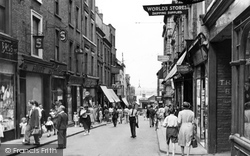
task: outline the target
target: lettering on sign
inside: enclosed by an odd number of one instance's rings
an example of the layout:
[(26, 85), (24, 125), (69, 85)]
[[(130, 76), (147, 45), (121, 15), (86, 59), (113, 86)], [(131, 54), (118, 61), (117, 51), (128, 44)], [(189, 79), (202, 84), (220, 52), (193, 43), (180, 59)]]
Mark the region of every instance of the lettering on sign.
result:
[(2, 39), (0, 35), (0, 58), (4, 58), (8, 59), (15, 60), (17, 59), (18, 47), (18, 42), (16, 41), (12, 41), (4, 38)]
[(61, 30), (60, 33), (60, 39), (62, 42), (66, 42), (67, 40), (67, 31), (65, 30)]
[(188, 8), (187, 5), (181, 4), (166, 4), (162, 5), (144, 5), (143, 7), (146, 12), (148, 12), (149, 16), (166, 15), (174, 15), (187, 14), (188, 12), (187, 13)]
[(45, 68), (41, 66), (37, 65), (34, 65), (32, 71), (40, 73), (44, 73)]

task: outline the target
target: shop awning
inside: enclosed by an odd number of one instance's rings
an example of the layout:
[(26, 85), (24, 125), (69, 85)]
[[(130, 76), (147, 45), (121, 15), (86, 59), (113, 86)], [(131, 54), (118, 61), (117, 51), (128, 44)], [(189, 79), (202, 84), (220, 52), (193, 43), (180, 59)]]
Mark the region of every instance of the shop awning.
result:
[(181, 65), (185, 57), (187, 52), (184, 52), (183, 54), (178, 60), (174, 66), (168, 74), (165, 79), (165, 81), (166, 81), (171, 78), (176, 74), (177, 70), (177, 65)]
[(122, 98), (122, 100), (126, 106), (129, 106), (129, 104), (126, 98), (124, 98), (126, 97)]
[(111, 93), (106, 86), (100, 86), (103, 92), (109, 101), (110, 102), (115, 102)]
[(115, 102), (120, 102), (120, 100), (118, 96), (116, 94), (113, 89), (108, 89), (112, 97)]

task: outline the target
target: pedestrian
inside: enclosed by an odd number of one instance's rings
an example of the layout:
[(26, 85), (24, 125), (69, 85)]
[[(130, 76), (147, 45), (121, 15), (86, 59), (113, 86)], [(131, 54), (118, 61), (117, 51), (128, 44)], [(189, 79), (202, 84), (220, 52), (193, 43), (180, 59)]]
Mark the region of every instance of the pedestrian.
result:
[(74, 117), (73, 118), (74, 122), (74, 126), (77, 127), (78, 125), (79, 117), (77, 113), (78, 112), (74, 112)]
[(57, 121), (56, 128), (58, 132), (57, 134), (58, 138), (58, 145), (57, 149), (64, 149), (66, 148), (67, 138), (66, 134), (68, 123), (68, 116), (65, 112), (65, 107), (62, 105), (61, 104), (58, 108), (58, 113), (56, 123)]
[(129, 108), (129, 114), (128, 112), (129, 117), (130, 127), (131, 133), (131, 137), (134, 138), (136, 137), (136, 124), (138, 124), (138, 120), (137, 111), (135, 108), (135, 104), (133, 104), (129, 106), (130, 110)]
[(99, 116), (98, 114), (99, 119), (99, 123), (102, 123), (103, 118), (103, 114), (102, 109), (100, 106), (98, 110), (99, 112)]
[(105, 107), (104, 110), (104, 116), (107, 123), (109, 122), (109, 111), (107, 107)]
[(116, 108), (114, 108), (112, 114), (112, 119), (114, 127), (116, 127), (119, 114)]
[(149, 109), (149, 119), (150, 127), (154, 127), (154, 123), (155, 113), (156, 113), (154, 107), (153, 109), (153, 105), (151, 105)]
[(57, 111), (54, 109), (50, 109), (49, 116), (50, 116), (52, 121), (54, 125), (53, 126), (54, 135), (56, 135), (56, 125), (57, 115)]
[[(27, 124), (27, 120), (24, 116), (21, 120), (21, 124), (20, 122), (19, 126), (21, 130), (21, 137), (25, 137), (24, 136), (26, 129)], [(25, 138), (23, 138), (23, 143), (25, 140)]]
[(125, 123), (129, 123), (129, 114), (128, 116), (129, 109), (126, 107), (124, 110)]
[(47, 137), (50, 137), (52, 132), (52, 130), (54, 127), (54, 123), (52, 121), (50, 116), (49, 116), (46, 123), (45, 122), (45, 126), (47, 130), (47, 133), (48, 131)]
[(41, 125), (45, 125), (46, 121), (46, 114), (44, 109), (43, 108), (42, 104), (39, 104), (40, 111), (41, 117), (40, 122), (41, 120)]
[(82, 108), (80, 112), (80, 115), (79, 115), (81, 119), (82, 124), (84, 129), (84, 135), (86, 135), (90, 134), (90, 130), (91, 122), (88, 110), (88, 105), (86, 105), (83, 107)]
[(174, 114), (174, 109), (171, 109), (169, 112), (169, 114), (164, 120), (162, 125), (165, 127), (166, 127), (166, 134), (167, 150), (167, 156), (169, 155), (169, 149), (170, 139), (171, 141), (173, 146), (172, 151), (172, 156), (176, 155), (175, 154), (175, 145), (178, 141), (178, 119)]
[(122, 111), (121, 107), (118, 107), (117, 112), (118, 110), (118, 118), (119, 122), (117, 123), (122, 124), (123, 113), (123, 109)]
[(190, 152), (191, 145), (191, 141), (193, 136), (193, 132), (194, 128), (193, 129), (194, 119), (194, 112), (188, 108), (190, 108), (190, 103), (188, 102), (183, 102), (183, 110), (179, 112), (178, 117), (178, 124), (180, 124), (180, 128), (178, 136), (178, 143), (181, 147), (181, 151), (183, 156), (184, 156), (184, 148), (186, 147), (188, 148), (187, 152), (187, 156), (189, 156)]
[(91, 126), (94, 125), (95, 122), (94, 117), (94, 108), (92, 107), (88, 107), (88, 111), (90, 118)]
[(5, 137), (4, 136), (4, 132), (3, 134), (4, 129), (3, 122), (3, 117), (4, 116), (0, 115), (0, 146), (1, 144), (1, 138)]
[(30, 145), (30, 139), (31, 135), (33, 135), (35, 141), (34, 145), (40, 145), (40, 138), (39, 140), (40, 134), (32, 134), (34, 130), (37, 129), (41, 129), (40, 120), (38, 104), (36, 101), (30, 101), (29, 100), (28, 105), (30, 108), (29, 114), (27, 115), (28, 119), (28, 120), (25, 133), (24, 138), (25, 136), (25, 141), (22, 143), (25, 145)]

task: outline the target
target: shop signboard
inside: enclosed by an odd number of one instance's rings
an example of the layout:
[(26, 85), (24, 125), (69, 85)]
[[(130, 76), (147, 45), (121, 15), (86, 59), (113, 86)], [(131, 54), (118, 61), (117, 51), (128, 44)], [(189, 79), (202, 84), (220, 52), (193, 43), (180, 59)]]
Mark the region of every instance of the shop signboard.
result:
[(1, 58), (17, 61), (18, 45), (18, 41), (8, 37), (6, 37), (2, 35), (0, 35), (0, 58)]
[(167, 55), (158, 55), (158, 61), (162, 62), (166, 62), (169, 61), (169, 56)]
[(187, 14), (188, 12), (188, 6), (184, 4), (161, 4), (159, 5), (144, 5), (143, 7), (146, 12), (148, 12), (149, 16), (153, 16), (170, 15), (168, 16), (172, 15), (176, 15)]
[(190, 65), (177, 65), (177, 72), (181, 74), (186, 74), (192, 71), (192, 69)]

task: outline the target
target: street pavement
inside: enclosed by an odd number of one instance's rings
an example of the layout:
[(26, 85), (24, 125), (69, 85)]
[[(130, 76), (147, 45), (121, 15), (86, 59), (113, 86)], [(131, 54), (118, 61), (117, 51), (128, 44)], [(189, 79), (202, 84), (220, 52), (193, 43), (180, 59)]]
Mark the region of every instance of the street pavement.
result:
[[(197, 148), (191, 148), (190, 152), (190, 156), (230, 156), (231, 154), (230, 152), (220, 153), (214, 155), (212, 154), (207, 154), (207, 152), (204, 147), (199, 144)], [(166, 141), (166, 128), (159, 126), (159, 128), (156, 133), (157, 133), (157, 136), (159, 144), (159, 149), (161, 152), (166, 154), (167, 153), (166, 148), (167, 150)], [(175, 147), (175, 154), (177, 155), (181, 155), (181, 148), (177, 143)], [(169, 146), (170, 148), (170, 154), (172, 154), (172, 144), (171, 141)], [(183, 152), (187, 153), (187, 148), (183, 149), (186, 150)]]
[[(63, 154), (59, 152), (58, 156), (66, 155), (70, 156), (74, 155), (85, 156), (118, 156), (116, 155), (125, 156), (161, 156), (166, 155), (166, 141), (165, 137), (166, 129), (160, 125), (157, 131), (153, 128), (149, 128), (149, 121), (140, 117), (139, 128), (137, 128), (137, 137), (134, 139), (130, 137), (130, 133), (129, 124), (119, 124), (115, 127), (111, 124), (102, 123), (93, 125), (90, 135), (84, 136), (82, 127), (69, 127), (67, 130), (67, 148), (63, 150)], [(57, 136), (55, 135), (48, 137), (45, 133), (41, 139), (41, 145), (39, 146), (31, 145), (27, 146), (22, 144), (22, 139), (18, 139), (5, 142), (0, 146), (0, 156), (21, 155), (29, 155), (27, 154), (22, 154), (22, 151), (18, 153), (13, 153), (9, 151), (11, 153), (6, 153), (6, 148), (13, 149), (13, 148), (22, 149), (36, 149), (47, 148), (51, 147), (56, 148), (57, 146)], [(205, 149), (200, 145), (196, 148), (191, 148), (191, 156), (214, 156), (207, 153)], [(181, 155), (181, 149), (177, 144), (176, 149), (176, 156)], [(215, 156), (228, 156), (232, 155), (228, 152), (226, 153), (215, 154)], [(171, 155), (172, 146), (170, 144), (170, 153)], [(33, 141), (33, 137), (31, 137), (31, 142)]]

